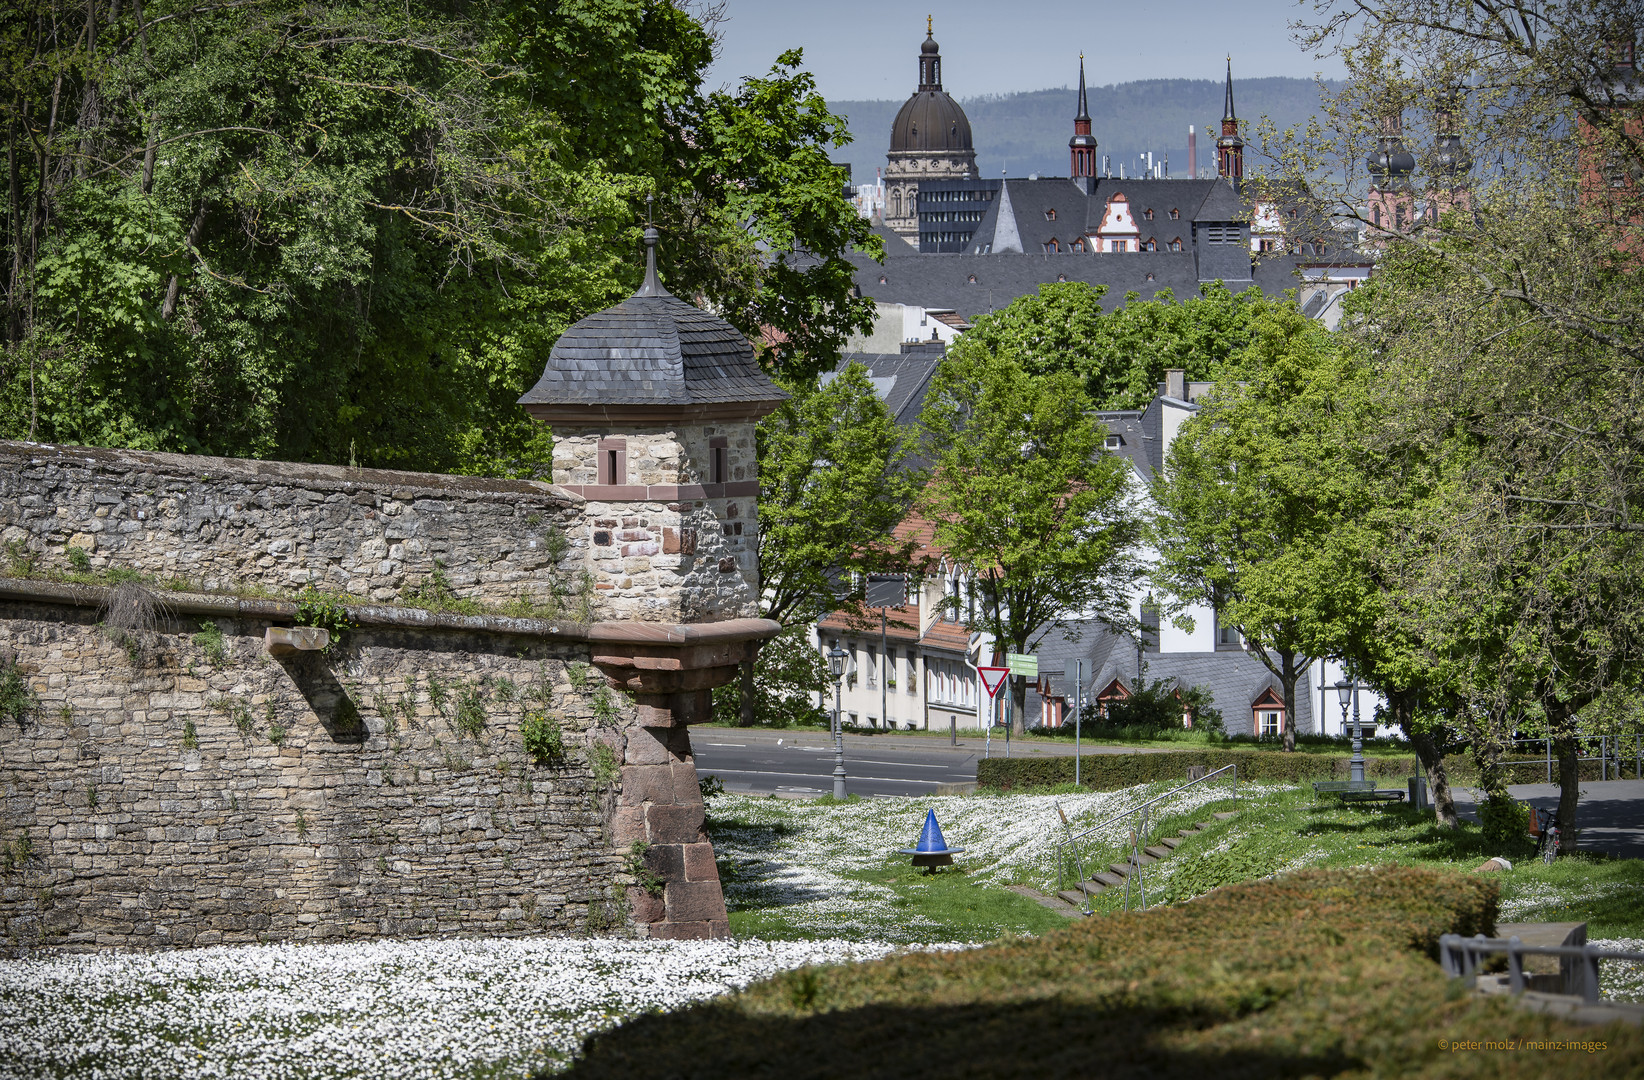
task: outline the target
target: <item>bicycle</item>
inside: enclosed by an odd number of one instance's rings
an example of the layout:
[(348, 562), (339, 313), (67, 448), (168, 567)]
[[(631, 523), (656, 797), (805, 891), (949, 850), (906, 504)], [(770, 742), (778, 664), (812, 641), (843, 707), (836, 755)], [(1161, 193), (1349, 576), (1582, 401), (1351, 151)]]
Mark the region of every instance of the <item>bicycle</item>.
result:
[(1552, 864), (1559, 854), (1561, 824), (1557, 811), (1545, 812), (1531, 807), (1532, 820), (1531, 825), (1532, 833), (1537, 837), (1536, 854), (1547, 864)]

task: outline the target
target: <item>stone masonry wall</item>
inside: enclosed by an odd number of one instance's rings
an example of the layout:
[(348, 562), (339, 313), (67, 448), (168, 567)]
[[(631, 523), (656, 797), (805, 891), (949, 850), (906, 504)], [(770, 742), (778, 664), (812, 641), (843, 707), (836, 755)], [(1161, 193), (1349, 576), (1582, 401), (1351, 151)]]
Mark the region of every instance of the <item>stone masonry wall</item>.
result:
[[(585, 514), (568, 534), (577, 550), (586, 550), (598, 607), (605, 617), (655, 621), (703, 622), (756, 616), (758, 604), (757, 469), (754, 426), (751, 421), (649, 430), (630, 423), (621, 430), (625, 471), (623, 485), (600, 485), (601, 442), (611, 435), (603, 429), (556, 428), (553, 474), (555, 483), (587, 499)], [(726, 456), (725, 483), (712, 483), (712, 454), (720, 441)]]
[[(475, 632), (367, 627), (354, 631), (334, 656), (304, 653), (275, 658), (263, 649), (267, 619), (174, 617), (151, 633), (126, 637), (98, 627), (95, 607), (0, 600), (0, 659), (10, 659), (39, 697), (39, 708), (24, 724), (0, 723), (0, 952), (12, 955), (37, 947), (149, 946), (358, 937), (594, 931), (627, 925), (633, 915), (721, 920), (688, 936), (723, 933), (723, 907), (685, 733), (637, 729), (624, 699), (607, 691), (577, 642)], [(671, 879), (668, 912), (632, 911), (653, 901), (631, 873), (631, 855), (609, 845), (612, 814), (640, 812), (660, 800), (649, 859)], [(519, 724), (531, 709), (559, 722), (568, 752), (562, 762), (541, 764), (523, 750)], [(622, 791), (623, 764), (644, 767), (634, 774), (668, 791)], [(205, 621), (222, 632), (219, 650)]]
[(59, 570), (72, 547), (86, 551), (92, 567), (134, 569), (162, 580), (179, 576), (207, 590), (298, 590), (308, 585), (390, 603), (424, 583), (439, 566), (458, 594), (499, 604), (525, 597), (538, 603), (575, 586), (587, 549), (564, 552), (557, 567), (551, 558), (555, 531), (579, 532), (585, 507), (581, 499), (542, 483), (86, 448), (0, 442), (0, 540), (41, 553)]

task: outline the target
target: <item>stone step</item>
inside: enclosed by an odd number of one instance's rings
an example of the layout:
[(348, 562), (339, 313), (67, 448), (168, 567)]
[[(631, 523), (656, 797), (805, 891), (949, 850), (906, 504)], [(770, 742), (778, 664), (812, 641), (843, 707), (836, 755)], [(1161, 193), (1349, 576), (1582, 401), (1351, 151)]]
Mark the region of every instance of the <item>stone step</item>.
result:
[(1173, 850), (1178, 847), (1185, 841), (1186, 836), (1178, 836), (1176, 837), (1168, 837), (1161, 839), (1160, 843), (1165, 847)]
[(1163, 859), (1170, 856), (1172, 848), (1163, 846), (1152, 846), (1144, 848), (1144, 852), (1156, 859)]
[(1070, 905), (1077, 908), (1082, 906), (1086, 901), (1084, 894), (1078, 891), (1072, 890), (1063, 890), (1055, 895)]
[(1109, 865), (1110, 871), (1122, 879), (1128, 876), (1130, 869), (1129, 864), (1116, 862)]
[(1099, 871), (1092, 875), (1092, 880), (1099, 882), (1108, 887), (1113, 887), (1123, 884), (1125, 879), (1124, 875), (1117, 874), (1106, 871)]
[(1077, 884), (1075, 888), (1086, 894), (1094, 896), (1105, 890), (1108, 886), (1104, 883), (1098, 880), (1092, 879)]
[(1214, 814), (1214, 817), (1218, 819), (1225, 820), (1232, 818), (1237, 814), (1232, 811), (1227, 811), (1225, 812), (1218, 812)]

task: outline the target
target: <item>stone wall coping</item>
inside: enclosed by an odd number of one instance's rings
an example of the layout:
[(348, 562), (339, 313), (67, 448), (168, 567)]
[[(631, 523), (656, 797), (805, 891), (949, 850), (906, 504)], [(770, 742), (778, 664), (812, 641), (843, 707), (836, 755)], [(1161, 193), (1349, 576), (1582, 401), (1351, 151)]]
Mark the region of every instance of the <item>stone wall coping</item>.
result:
[[(744, 618), (697, 624), (644, 623), (624, 621), (605, 621), (588, 624), (575, 621), (490, 615), (469, 615), (387, 605), (345, 604), (349, 617), (360, 626), (481, 632), (595, 643), (683, 647), (713, 645), (767, 639), (780, 630), (780, 625), (770, 619)], [(180, 592), (156, 590), (166, 610), (182, 614), (256, 618), (283, 621), (294, 621), (298, 606), (296, 601), (268, 598), (247, 598), (217, 594)], [(113, 587), (24, 578), (0, 578), (0, 598), (98, 608), (104, 607)]]
[(541, 481), (462, 476), (305, 463), (223, 458), (152, 451), (44, 444), (0, 439), (0, 459), (17, 467), (58, 466), (72, 468), (153, 472), (175, 480), (226, 479), (255, 483), (288, 483), (312, 489), (345, 492), (387, 488), (407, 491), (406, 497), (451, 496), (473, 499), (495, 500), (526, 495), (549, 498), (568, 506), (580, 506), (586, 501), (581, 495)]

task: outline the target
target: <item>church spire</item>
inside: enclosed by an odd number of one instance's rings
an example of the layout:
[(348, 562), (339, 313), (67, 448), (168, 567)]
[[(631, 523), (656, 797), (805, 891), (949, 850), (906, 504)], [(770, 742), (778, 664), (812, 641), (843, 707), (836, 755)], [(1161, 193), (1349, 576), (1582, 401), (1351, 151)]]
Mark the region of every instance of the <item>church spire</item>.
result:
[(942, 91), (941, 68), (941, 60), (938, 46), (933, 37), (933, 18), (927, 15), (927, 37), (921, 47), (919, 92), (938, 92)]
[(1080, 71), (1077, 114), (1074, 120), (1075, 133), (1069, 141), (1071, 160), (1071, 177), (1076, 181), (1087, 181), (1094, 177), (1095, 157), (1097, 141), (1091, 133), (1092, 123), (1088, 111), (1083, 53), (1080, 57)]
[(1217, 140), (1218, 176), (1229, 180), (1236, 188), (1241, 184), (1243, 171), (1243, 151), (1245, 144), (1238, 132), (1238, 121), (1236, 117), (1231, 72), (1231, 58), (1229, 54), (1227, 61), (1226, 85), (1224, 115), (1221, 125), (1221, 137)]

